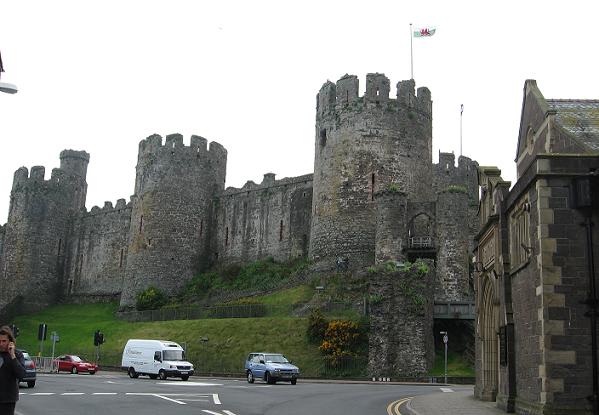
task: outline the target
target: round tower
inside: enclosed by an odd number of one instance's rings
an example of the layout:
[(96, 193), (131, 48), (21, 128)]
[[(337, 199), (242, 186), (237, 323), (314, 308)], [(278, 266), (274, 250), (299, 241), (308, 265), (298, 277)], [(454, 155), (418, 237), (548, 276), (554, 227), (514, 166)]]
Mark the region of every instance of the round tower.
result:
[(23, 166), (15, 172), (11, 193), (8, 220), (5, 228), (4, 247), (0, 261), (0, 277), (12, 282), (0, 291), (0, 311), (24, 312), (37, 310), (55, 302), (63, 292), (65, 259), (72, 227), (75, 216), (85, 204), (87, 164), (89, 160), (88, 152), (80, 151), (66, 150), (61, 153), (61, 169), (53, 169), (50, 180), (45, 180), (45, 168), (41, 166), (33, 166), (30, 171)]
[(224, 190), (227, 152), (220, 144), (212, 142), (207, 149), (207, 140), (198, 136), (192, 136), (190, 145), (185, 147), (181, 134), (167, 135), (164, 146), (160, 135), (153, 135), (140, 142), (135, 185), (135, 193), (132, 197), (131, 223), (129, 233), (126, 275), (121, 296), (121, 308), (135, 305), (137, 294), (153, 285), (169, 295), (175, 295), (193, 275), (200, 270), (208, 257), (209, 227), (212, 198)]
[(324, 84), (317, 96), (317, 103), (311, 239), (310, 244), (310, 255), (320, 269), (332, 268), (337, 258), (347, 258), (349, 267), (355, 268), (373, 264), (375, 259), (375, 213), (374, 194), (391, 186), (404, 193), (410, 201), (432, 201), (432, 103), (428, 88), (419, 88), (416, 95), (413, 80), (403, 81), (397, 84), (396, 98), (389, 98), (390, 82), (382, 73), (367, 74), (365, 96), (359, 97), (359, 83), (356, 76), (346, 75), (335, 84), (328, 82)]

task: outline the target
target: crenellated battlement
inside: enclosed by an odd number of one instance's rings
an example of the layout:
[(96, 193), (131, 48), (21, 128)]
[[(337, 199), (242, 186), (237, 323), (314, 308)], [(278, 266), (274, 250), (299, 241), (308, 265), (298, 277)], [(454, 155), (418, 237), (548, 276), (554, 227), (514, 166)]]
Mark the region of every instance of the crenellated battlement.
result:
[(64, 170), (57, 168), (52, 169), (51, 177), (47, 180), (45, 180), (45, 166), (33, 166), (30, 171), (25, 167), (21, 167), (14, 172), (12, 191), (29, 184), (27, 183), (47, 184), (46, 185), (58, 186), (66, 176), (66, 172)]
[(226, 157), (227, 153), (226, 149), (220, 144), (213, 141), (208, 144), (208, 140), (198, 135), (192, 135), (188, 146), (183, 143), (183, 135), (177, 133), (166, 135), (164, 145), (162, 138), (159, 134), (154, 134), (149, 136), (145, 139), (141, 140), (139, 144), (139, 157), (140, 159), (151, 154), (161, 153), (174, 155), (181, 154), (191, 155), (198, 158), (207, 158), (214, 159)]
[(131, 209), (131, 202), (127, 203), (125, 199), (122, 198), (117, 200), (116, 204), (114, 207), (111, 201), (105, 201), (103, 207), (101, 208), (98, 206), (93, 206), (89, 212), (87, 212), (87, 216), (95, 216), (95, 215), (111, 213), (124, 210)]
[(267, 189), (276, 188), (297, 184), (313, 182), (313, 174), (308, 174), (296, 177), (284, 178), (280, 180), (275, 180), (275, 173), (265, 173), (263, 180), (260, 184), (256, 184), (255, 182), (250, 180), (246, 182), (242, 188), (229, 187), (224, 191), (223, 196), (230, 196), (238, 194), (245, 193)]
[(430, 90), (425, 87), (420, 87), (415, 91), (415, 80), (406, 80), (398, 82), (396, 86), (396, 98), (390, 98), (390, 81), (383, 73), (369, 73), (366, 77), (366, 83), (365, 94), (360, 98), (359, 93), (359, 81), (357, 76), (347, 74), (340, 78), (335, 85), (329, 80), (322, 86), (317, 96), (317, 118), (333, 112), (340, 112), (346, 110), (361, 110), (366, 106), (374, 104), (383, 107), (385, 111), (392, 111), (410, 109), (432, 117), (432, 103)]

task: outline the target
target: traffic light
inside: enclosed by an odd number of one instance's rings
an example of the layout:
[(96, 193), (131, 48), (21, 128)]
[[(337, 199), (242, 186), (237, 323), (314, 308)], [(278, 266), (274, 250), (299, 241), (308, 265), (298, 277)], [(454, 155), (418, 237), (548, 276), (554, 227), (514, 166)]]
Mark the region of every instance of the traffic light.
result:
[(45, 323), (41, 323), (38, 327), (38, 340), (40, 341), (44, 341), (46, 340), (47, 330), (47, 326)]
[(19, 329), (15, 324), (11, 324), (10, 327), (11, 331), (12, 331), (15, 338), (18, 337), (19, 333)]
[(99, 339), (98, 337), (99, 343), (100, 345), (104, 343), (105, 342), (103, 333), (101, 332), (99, 332)]

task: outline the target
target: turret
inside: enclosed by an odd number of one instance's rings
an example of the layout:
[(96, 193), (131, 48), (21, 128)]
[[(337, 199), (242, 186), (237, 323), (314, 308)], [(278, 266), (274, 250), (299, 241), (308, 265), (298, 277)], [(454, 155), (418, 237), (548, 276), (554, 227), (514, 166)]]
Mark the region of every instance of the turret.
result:
[(350, 267), (359, 267), (372, 264), (375, 259), (375, 229), (374, 194), (392, 184), (411, 201), (429, 201), (433, 199), (432, 186), (432, 128), (430, 91), (426, 88), (419, 88), (417, 96), (414, 91), (414, 80), (403, 81), (398, 84), (397, 99), (390, 99), (390, 81), (383, 73), (371, 73), (366, 76), (366, 91), (364, 97), (358, 97), (359, 83), (355, 75), (345, 75), (335, 84), (329, 81), (322, 86), (317, 98), (314, 177), (310, 255), (315, 262), (325, 268), (332, 268), (338, 257), (351, 258)]
[(137, 293), (153, 285), (173, 296), (193, 275), (206, 266), (210, 253), (210, 235), (209, 228), (212, 200), (224, 190), (227, 151), (219, 144), (212, 141), (207, 149), (207, 140), (198, 136), (192, 136), (189, 147), (183, 143), (183, 136), (179, 134), (167, 135), (163, 146), (161, 136), (153, 135), (140, 142), (136, 174), (135, 193), (132, 197), (131, 225), (129, 231), (126, 275), (121, 300), (121, 307), (133, 307)]

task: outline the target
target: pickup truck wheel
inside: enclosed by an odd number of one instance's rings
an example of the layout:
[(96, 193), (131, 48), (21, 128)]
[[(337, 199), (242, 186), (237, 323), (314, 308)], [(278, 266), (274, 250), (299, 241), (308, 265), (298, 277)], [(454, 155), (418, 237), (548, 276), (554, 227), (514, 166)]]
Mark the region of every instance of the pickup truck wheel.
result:
[(274, 384), (276, 383), (272, 376), (271, 376), (270, 372), (266, 372), (266, 380), (267, 384)]
[(247, 382), (251, 384), (255, 381), (253, 373), (249, 370), (247, 372)]
[(297, 378), (293, 378), (291, 381), (291, 385), (296, 385), (297, 383)]
[(73, 374), (77, 374), (78, 372), (78, 370), (76, 366), (73, 366), (71, 370), (72, 375)]
[(130, 378), (137, 378), (139, 377), (139, 373), (138, 375), (133, 367), (130, 367), (128, 370), (128, 374)]
[(158, 375), (160, 379), (161, 380), (165, 380), (167, 379), (167, 375), (165, 371), (164, 370), (160, 370)]

